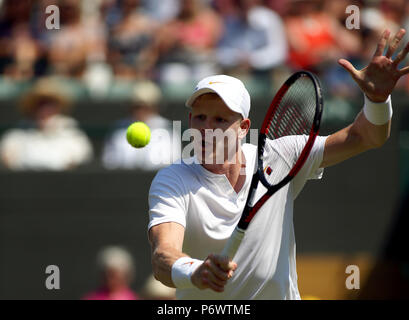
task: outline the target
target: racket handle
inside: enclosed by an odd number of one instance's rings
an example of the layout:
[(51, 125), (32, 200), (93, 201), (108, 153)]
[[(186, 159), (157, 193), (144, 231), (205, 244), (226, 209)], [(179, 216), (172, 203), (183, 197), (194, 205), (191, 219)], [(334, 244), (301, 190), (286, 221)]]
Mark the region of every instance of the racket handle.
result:
[(221, 254), (222, 255), (227, 256), (231, 259), (233, 259), (233, 258), (236, 253), (245, 233), (245, 231), (236, 227), (227, 242)]

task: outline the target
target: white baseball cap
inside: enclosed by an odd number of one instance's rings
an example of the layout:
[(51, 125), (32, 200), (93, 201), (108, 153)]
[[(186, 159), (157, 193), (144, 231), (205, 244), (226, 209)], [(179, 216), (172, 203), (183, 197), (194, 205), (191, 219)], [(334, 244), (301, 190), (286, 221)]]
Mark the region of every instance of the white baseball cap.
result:
[(207, 93), (216, 93), (224, 102), (230, 110), (241, 114), (244, 118), (248, 118), (250, 107), (250, 96), (242, 81), (233, 77), (225, 75), (214, 75), (202, 79), (195, 88), (194, 92), (186, 102), (186, 106), (191, 108), (195, 100), (201, 95)]

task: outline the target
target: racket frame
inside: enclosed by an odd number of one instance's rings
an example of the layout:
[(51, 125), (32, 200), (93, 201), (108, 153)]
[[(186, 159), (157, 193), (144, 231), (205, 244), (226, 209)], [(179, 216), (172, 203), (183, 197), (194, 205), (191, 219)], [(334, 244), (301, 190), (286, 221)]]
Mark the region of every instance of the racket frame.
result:
[[(276, 94), (271, 103), (265, 117), (259, 134), (257, 152), (258, 158), (257, 169), (252, 178), (249, 192), (243, 212), (238, 224), (235, 228), (224, 249), (221, 255), (228, 255), (231, 259), (234, 256), (244, 236), (245, 231), (257, 212), (264, 203), (276, 192), (292, 180), (302, 167), (307, 159), (318, 134), (323, 110), (323, 102), (321, 86), (317, 77), (312, 73), (303, 70), (295, 73), (287, 79)], [(296, 163), (285, 178), (275, 185), (270, 185), (265, 178), (263, 171), (263, 164), (262, 157), (264, 153), (264, 149), (271, 118), (272, 118), (282, 99), (292, 84), (298, 79), (304, 76), (309, 77), (312, 81), (316, 92), (315, 113), (312, 125), (307, 142)], [(259, 181), (267, 188), (266, 193), (253, 205), (256, 191)]]

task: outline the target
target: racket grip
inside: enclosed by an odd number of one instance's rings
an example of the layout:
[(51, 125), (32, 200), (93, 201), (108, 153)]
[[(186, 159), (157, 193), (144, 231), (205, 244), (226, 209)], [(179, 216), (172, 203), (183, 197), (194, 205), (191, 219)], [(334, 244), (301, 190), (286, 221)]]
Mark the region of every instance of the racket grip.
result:
[(221, 254), (221, 255), (228, 256), (230, 259), (234, 259), (233, 258), (236, 253), (245, 233), (244, 230), (240, 229), (236, 227), (227, 242)]

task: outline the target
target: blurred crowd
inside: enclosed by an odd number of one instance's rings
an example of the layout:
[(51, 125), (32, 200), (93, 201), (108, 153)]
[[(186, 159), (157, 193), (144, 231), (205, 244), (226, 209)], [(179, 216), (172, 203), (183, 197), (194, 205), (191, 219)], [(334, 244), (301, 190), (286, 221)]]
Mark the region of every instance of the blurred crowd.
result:
[[(0, 73), (4, 77), (18, 81), (48, 75), (57, 75), (91, 82), (90, 86), (101, 86), (101, 91), (113, 79), (150, 79), (157, 82), (196, 80), (210, 73), (226, 73), (245, 74), (270, 71), (282, 65), (297, 69), (309, 69), (318, 71), (341, 57), (367, 60), (382, 30), (387, 27), (393, 32), (404, 26), (409, 26), (409, 3), (404, 0), (230, 0), (96, 0), (90, 1), (68, 0), (2, 0), (0, 23)], [(350, 14), (346, 13), (347, 6), (352, 4), (360, 8), (359, 30), (351, 31), (345, 27), (346, 19)], [(47, 19), (54, 13), (45, 9), (52, 4), (59, 8), (59, 21), (52, 21), (59, 29), (47, 29)]]
[[(80, 131), (75, 121), (60, 114), (69, 104), (61, 92), (49, 88), (54, 94), (44, 93), (38, 94), (38, 82), (56, 83), (55, 79), (68, 79), (81, 84), (92, 96), (103, 97), (110, 96), (115, 83), (131, 83), (133, 107), (118, 130), (108, 137), (101, 159), (106, 168), (142, 168), (154, 170), (158, 167), (147, 167), (149, 156), (133, 151), (124, 143), (123, 130), (132, 121), (151, 121), (152, 127), (170, 129), (170, 122), (159, 115), (158, 104), (162, 97), (161, 88), (167, 85), (189, 85), (208, 75), (221, 73), (236, 76), (243, 80), (254, 79), (275, 89), (288, 74), (295, 70), (306, 69), (317, 73), (331, 96), (326, 105), (336, 104), (339, 108), (327, 108), (339, 119), (345, 118), (350, 107), (345, 101), (360, 92), (348, 75), (337, 63), (338, 58), (347, 58), (359, 69), (369, 61), (382, 31), (387, 28), (394, 34), (401, 26), (409, 30), (409, 1), (403, 0), (144, 0), (95, 0), (91, 1), (69, 0), (0, 0), (0, 87), (8, 83), (35, 83), (37, 101), (21, 102), (25, 116), (31, 117), (30, 130), (9, 132), (0, 143), (0, 157), (7, 168), (67, 169), (88, 161), (93, 157), (90, 143)], [(350, 4), (359, 8), (358, 22), (359, 29), (349, 30), (346, 26), (346, 19), (352, 14), (345, 11)], [(47, 154), (44, 145), (56, 145), (50, 157), (55, 160), (51, 165), (41, 157)], [(408, 76), (398, 84), (398, 89), (409, 91)], [(72, 137), (72, 142), (64, 145), (57, 138)], [(46, 10), (51, 5), (57, 6), (59, 15), (57, 20), (55, 11)], [(68, 155), (61, 155), (56, 149), (74, 150)], [(165, 147), (160, 147), (149, 152), (154, 155)], [(27, 159), (33, 159), (34, 166), (26, 166)], [(54, 119), (47, 125), (45, 119)], [(55, 127), (62, 129), (56, 134)]]

